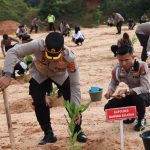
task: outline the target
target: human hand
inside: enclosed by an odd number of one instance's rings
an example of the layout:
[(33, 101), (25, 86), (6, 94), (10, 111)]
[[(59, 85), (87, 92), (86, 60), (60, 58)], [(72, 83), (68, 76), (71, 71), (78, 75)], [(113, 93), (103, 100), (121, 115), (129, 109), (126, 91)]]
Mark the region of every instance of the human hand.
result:
[(76, 117), (75, 122), (78, 126), (79, 125), (81, 124), (81, 114), (80, 114)]
[(109, 90), (104, 94), (106, 95), (104, 95), (106, 99), (109, 99), (113, 94), (114, 93), (110, 90)]
[(4, 76), (0, 78), (0, 91), (2, 91), (9, 86), (11, 81), (11, 77), (5, 76)]
[(51, 100), (49, 96), (45, 96), (45, 100), (47, 108), (48, 107), (50, 107), (50, 102)]
[(122, 89), (118, 90), (118, 91), (116, 95), (116, 98), (122, 98), (126, 96), (127, 90), (128, 89)]

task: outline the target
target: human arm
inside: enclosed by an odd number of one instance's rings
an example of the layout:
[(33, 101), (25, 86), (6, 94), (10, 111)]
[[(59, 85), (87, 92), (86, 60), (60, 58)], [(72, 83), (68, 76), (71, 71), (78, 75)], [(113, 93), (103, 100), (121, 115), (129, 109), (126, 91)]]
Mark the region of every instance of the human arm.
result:
[(144, 62), (142, 62), (142, 66), (141, 64), (139, 71), (139, 77), (140, 75), (139, 79), (140, 77), (139, 82), (140, 83), (139, 86), (132, 88), (130, 88), (130, 91), (134, 91), (135, 93), (135, 94), (139, 95), (140, 94), (149, 93), (150, 86), (149, 73), (148, 65)]
[(44, 43), (43, 41), (39, 39), (40, 40), (34, 40), (28, 43), (22, 44), (19, 45), (19, 44), (12, 48), (7, 52), (6, 57), (4, 63), (4, 72), (8, 72), (13, 73), (14, 67), (16, 63), (17, 63), (19, 58), (22, 58), (26, 56), (27, 55), (40, 53), (38, 52), (41, 51), (44, 49)]
[(110, 89), (108, 89), (104, 96), (105, 96), (106, 99), (110, 99), (108, 98), (112, 97), (113, 93), (114, 92)]
[(119, 39), (117, 42), (117, 46), (120, 47), (122, 42), (122, 39)]
[(67, 69), (70, 81), (70, 85), (71, 97), (70, 101), (78, 105), (80, 104), (81, 96), (80, 86), (79, 75), (79, 70), (77, 64), (75, 55), (69, 48), (65, 47), (66, 51), (65, 49), (63, 56), (66, 61)]
[(3, 75), (0, 79), (0, 91), (2, 91), (10, 85), (11, 79), (11, 74), (9, 73), (5, 73), (4, 76)]
[(9, 37), (11, 41), (15, 41), (15, 42), (19, 43), (20, 41), (14, 38), (10, 37)]
[(118, 86), (119, 82), (117, 78), (117, 68), (115, 67), (112, 71), (112, 75), (111, 80), (109, 84), (107, 92), (105, 94), (105, 98), (108, 99), (111, 97), (112, 97), (113, 94), (116, 90), (117, 86)]
[(3, 42), (3, 40), (1, 40), (1, 47), (2, 53), (5, 59), (5, 51), (4, 50), (5, 46)]

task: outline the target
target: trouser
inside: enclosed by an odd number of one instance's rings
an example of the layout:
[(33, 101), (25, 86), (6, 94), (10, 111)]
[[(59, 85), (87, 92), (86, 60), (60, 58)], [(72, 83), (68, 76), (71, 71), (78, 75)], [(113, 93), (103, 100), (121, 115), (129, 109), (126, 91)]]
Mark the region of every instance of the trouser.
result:
[(111, 48), (111, 50), (114, 54), (115, 57), (117, 52), (118, 46), (117, 45), (112, 45)]
[(16, 78), (15, 73), (16, 70), (18, 70), (18, 74), (20, 75), (25, 73), (25, 71), (20, 64), (21, 63), (17, 63), (14, 68), (14, 71), (12, 75), (13, 78)]
[(121, 29), (123, 22), (121, 21), (116, 24), (116, 25), (118, 33), (121, 34)]
[(31, 24), (30, 33), (32, 33), (32, 30), (35, 29), (35, 33), (39, 32), (38, 31), (38, 26), (37, 25), (33, 26)]
[(54, 23), (48, 23), (49, 27), (49, 31), (54, 31), (55, 33), (55, 28)]
[(136, 24), (133, 22), (129, 22), (128, 24), (128, 28), (131, 29), (133, 29)]
[(83, 44), (81, 43), (85, 40), (83, 38), (79, 38), (75, 40), (75, 42), (78, 46), (79, 43)]
[(7, 52), (10, 48), (14, 47), (14, 45), (10, 45), (5, 47), (5, 52)]
[[(35, 109), (35, 113), (38, 121), (40, 125), (42, 130), (46, 133), (50, 130), (52, 131), (50, 119), (50, 109), (47, 105), (46, 107), (45, 96), (47, 91), (48, 92), (50, 89), (51, 83), (54, 82), (61, 91), (63, 96), (64, 100), (70, 101), (71, 94), (70, 89), (70, 83), (69, 76), (62, 85), (59, 85), (50, 79), (48, 79), (42, 83), (40, 84), (32, 78), (29, 82), (30, 83), (29, 90), (29, 94), (31, 95), (34, 102)], [(80, 130), (80, 124), (79, 126), (77, 125), (75, 130)]]
[(150, 93), (146, 93), (148, 94), (132, 95), (126, 96), (125, 98), (117, 99), (119, 98), (114, 98), (108, 101), (108, 103), (104, 106), (104, 110), (107, 109), (114, 108), (125, 107), (132, 106), (136, 106), (138, 118), (144, 118), (145, 114), (146, 106), (147, 108), (150, 104)]
[(140, 34), (136, 33), (137, 37), (138, 38), (140, 43), (143, 48), (141, 55), (141, 59), (142, 61), (146, 61), (148, 57), (147, 54), (147, 50), (146, 50), (149, 37), (148, 35)]

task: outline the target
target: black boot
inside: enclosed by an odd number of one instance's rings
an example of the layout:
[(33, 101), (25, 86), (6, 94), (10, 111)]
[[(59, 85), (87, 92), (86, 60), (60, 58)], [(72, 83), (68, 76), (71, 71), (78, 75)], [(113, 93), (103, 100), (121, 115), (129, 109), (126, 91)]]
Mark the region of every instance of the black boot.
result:
[(44, 137), (43, 138), (39, 143), (39, 145), (43, 145), (47, 143), (53, 143), (57, 141), (57, 138), (54, 136), (53, 131), (51, 127), (51, 124), (44, 124), (46, 125), (42, 125), (41, 127), (44, 132)]
[(80, 142), (84, 143), (89, 139), (87, 137), (82, 130), (80, 125), (76, 125), (75, 129), (75, 133), (78, 132), (76, 133), (80, 132), (77, 137), (77, 141)]
[(146, 119), (144, 118), (139, 118), (137, 119), (137, 123), (134, 127), (134, 130), (137, 131), (141, 131), (145, 129), (145, 127), (144, 127), (146, 123)]
[(81, 131), (77, 137), (77, 141), (80, 142), (85, 143), (88, 139), (86, 135), (85, 136), (84, 132)]
[(49, 143), (54, 143), (58, 140), (57, 139), (54, 135), (52, 131), (47, 131), (49, 132), (45, 133), (44, 137), (39, 143), (39, 145), (43, 145)]

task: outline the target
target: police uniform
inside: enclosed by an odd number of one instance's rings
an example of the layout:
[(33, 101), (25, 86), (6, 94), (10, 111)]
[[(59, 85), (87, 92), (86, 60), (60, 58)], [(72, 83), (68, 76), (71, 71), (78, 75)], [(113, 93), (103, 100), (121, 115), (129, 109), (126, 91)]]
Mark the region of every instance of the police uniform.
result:
[(23, 58), (27, 55), (34, 55), (35, 57), (31, 65), (29, 70), (32, 78), (31, 77), (29, 89), (30, 94), (32, 97), (35, 104), (35, 111), (37, 119), (40, 125), (44, 132), (51, 128), (50, 121), (50, 115), (49, 108), (46, 106), (45, 101), (45, 96), (48, 91), (47, 90), (50, 85), (51, 81), (55, 82), (61, 90), (63, 96), (65, 100), (68, 100), (73, 102), (77, 104), (78, 106), (80, 103), (81, 95), (80, 91), (79, 74), (77, 65), (75, 59), (76, 58), (74, 53), (66, 46), (64, 46), (64, 49), (60, 59), (56, 61), (51, 60), (51, 61), (45, 59), (45, 41), (41, 39), (37, 39), (25, 44), (20, 45), (16, 45), (16, 46), (9, 50), (6, 56), (4, 64), (4, 69), (5, 75), (8, 75), (13, 73), (14, 67), (19, 57)]
[(113, 19), (114, 19), (114, 24), (115, 24), (117, 28), (118, 34), (121, 34), (121, 28), (124, 21), (124, 18), (120, 15), (122, 14), (116, 13), (115, 14), (115, 15)]
[(49, 26), (49, 30), (52, 31), (52, 30), (55, 31), (55, 29), (54, 25), (55, 19), (54, 15), (48, 15), (47, 19)]
[(144, 118), (146, 105), (147, 106), (149, 106), (150, 102), (150, 96), (149, 92), (150, 86), (149, 73), (147, 64), (145, 62), (139, 61), (139, 65), (138, 69), (135, 70), (134, 67), (134, 61), (133, 63), (133, 67), (127, 72), (118, 64), (116, 65), (112, 71), (112, 78), (108, 88), (109, 89), (114, 92), (115, 92), (116, 89), (120, 82), (123, 82), (127, 84), (129, 88), (130, 91), (134, 91), (135, 94), (134, 95), (130, 95), (130, 94), (125, 97), (120, 99), (116, 98), (111, 99), (105, 106), (105, 109), (122, 107), (131, 106), (136, 106), (138, 114), (138, 118)]
[(146, 61), (148, 57), (147, 55), (147, 51), (150, 51), (150, 37), (149, 39), (150, 33), (150, 22), (145, 22), (147, 23), (143, 23), (139, 25), (138, 25), (135, 32), (138, 38), (140, 43), (143, 48), (141, 55), (141, 59), (142, 61)]

